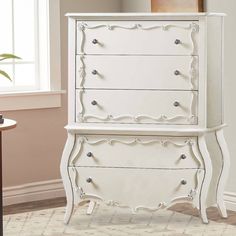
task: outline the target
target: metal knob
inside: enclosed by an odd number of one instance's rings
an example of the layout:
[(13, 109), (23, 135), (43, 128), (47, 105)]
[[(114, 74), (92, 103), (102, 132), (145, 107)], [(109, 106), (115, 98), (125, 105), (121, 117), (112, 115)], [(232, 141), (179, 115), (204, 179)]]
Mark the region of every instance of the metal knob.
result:
[(181, 44), (181, 41), (178, 39), (176, 39), (175, 42), (176, 45)]
[(186, 159), (188, 157), (184, 154), (183, 153), (180, 157), (182, 158), (180, 159)]
[(91, 183), (92, 182), (92, 178), (90, 177), (89, 176), (86, 180), (87, 183)]
[(93, 105), (97, 105), (97, 101), (94, 100), (90, 103)]
[(97, 70), (93, 70), (92, 73), (94, 75), (98, 74)]
[(172, 104), (176, 107), (180, 106), (180, 103), (177, 101), (176, 101)]
[(183, 179), (182, 181), (181, 179), (181, 184), (184, 185), (188, 184), (187, 183), (187, 181)]
[(179, 75), (180, 75), (180, 71), (179, 70), (175, 70), (174, 73), (176, 76)]
[(93, 39), (92, 43), (95, 44), (99, 43), (98, 42), (98, 40), (97, 39)]
[(92, 157), (93, 156), (92, 152), (88, 152), (87, 155), (88, 157)]

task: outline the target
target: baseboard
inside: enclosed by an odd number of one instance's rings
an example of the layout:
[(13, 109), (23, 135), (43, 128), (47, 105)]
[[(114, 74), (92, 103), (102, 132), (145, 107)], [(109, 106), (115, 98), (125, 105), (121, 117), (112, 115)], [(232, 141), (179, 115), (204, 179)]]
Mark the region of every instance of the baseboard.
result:
[(64, 189), (63, 186), (62, 181), (61, 179), (58, 179), (54, 180), (44, 181), (31, 183), (17, 186), (3, 188), (3, 204), (4, 206), (21, 203), (27, 202), (34, 201), (49, 199), (60, 197), (64, 197), (65, 195)]
[[(23, 185), (4, 188), (3, 189), (3, 204), (4, 206), (21, 203), (33, 201), (43, 200), (55, 198), (60, 197), (64, 197), (65, 195), (64, 189), (63, 187), (62, 180), (60, 179), (55, 179), (57, 180), (52, 180), (46, 181), (36, 182)], [(224, 197), (224, 199), (226, 204), (226, 208), (229, 210), (236, 211), (236, 193), (230, 192), (225, 192)]]
[(230, 192), (225, 192), (224, 194), (224, 198), (226, 206), (227, 209), (229, 210), (236, 211), (236, 193)]

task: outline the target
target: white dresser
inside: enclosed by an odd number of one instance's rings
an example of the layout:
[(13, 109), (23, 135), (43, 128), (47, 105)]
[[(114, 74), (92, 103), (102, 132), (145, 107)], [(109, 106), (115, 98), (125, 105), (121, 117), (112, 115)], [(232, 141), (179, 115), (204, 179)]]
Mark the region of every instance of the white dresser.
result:
[[(192, 203), (193, 207), (198, 208), (204, 224), (208, 222), (206, 212), (208, 206), (216, 204), (223, 217), (227, 217), (223, 197), (223, 193), (229, 167), (229, 156), (222, 130), (224, 126), (222, 98), (223, 58), (223, 14), (69, 14), (69, 57), (68, 98), (69, 115), (67, 128), (68, 136), (61, 162), (61, 173), (67, 197), (65, 223), (69, 222), (75, 205), (90, 201), (88, 214), (92, 213), (95, 203), (101, 201), (112, 206), (128, 207), (134, 212), (141, 210), (156, 211), (180, 202)], [(214, 153), (209, 155), (208, 150), (218, 149), (221, 155), (219, 159)], [(206, 138), (209, 134), (212, 140), (206, 145)]]

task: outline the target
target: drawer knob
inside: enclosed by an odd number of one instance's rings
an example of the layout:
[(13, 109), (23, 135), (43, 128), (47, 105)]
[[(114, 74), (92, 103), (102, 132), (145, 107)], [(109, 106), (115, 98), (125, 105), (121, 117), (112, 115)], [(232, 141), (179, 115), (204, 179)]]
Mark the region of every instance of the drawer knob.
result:
[(180, 71), (179, 70), (175, 70), (174, 73), (176, 76), (179, 75), (180, 75)]
[(176, 101), (172, 104), (176, 107), (180, 106), (180, 103), (177, 101)]
[(86, 180), (87, 183), (91, 183), (92, 182), (92, 178), (90, 177), (89, 176)]
[(98, 40), (97, 39), (93, 39), (92, 43), (95, 44), (99, 43), (98, 42)]
[(182, 158), (180, 159), (186, 159), (188, 157), (184, 154), (183, 153), (180, 157)]
[(92, 152), (88, 152), (87, 155), (88, 157), (92, 157), (93, 156)]
[(187, 183), (187, 181), (183, 179), (182, 181), (181, 179), (181, 184), (184, 185), (188, 184)]
[(97, 70), (93, 70), (92, 73), (94, 75), (98, 74)]
[(177, 45), (181, 44), (181, 42), (178, 38), (177, 40), (176, 38), (175, 43)]
[(97, 105), (97, 101), (94, 100), (90, 103), (93, 105)]

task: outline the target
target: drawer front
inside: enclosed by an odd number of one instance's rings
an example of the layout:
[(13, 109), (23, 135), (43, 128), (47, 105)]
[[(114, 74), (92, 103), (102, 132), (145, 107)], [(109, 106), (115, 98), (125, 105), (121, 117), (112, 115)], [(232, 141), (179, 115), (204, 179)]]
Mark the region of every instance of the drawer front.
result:
[(132, 90), (77, 90), (77, 100), (76, 104), (77, 108), (77, 122), (94, 122), (127, 123), (134, 123), (185, 124), (197, 124), (197, 91), (154, 91)]
[[(179, 200), (184, 200), (189, 201), (194, 195), (199, 193), (201, 183), (204, 172), (204, 170), (165, 170), (143, 169), (107, 168), (95, 168), (78, 167), (74, 168), (69, 168), (69, 171), (75, 192), (75, 201), (78, 202), (80, 198), (84, 199), (89, 198), (102, 199), (108, 202), (123, 206), (128, 206), (133, 208), (141, 206), (150, 207), (158, 207), (159, 204), (167, 205), (172, 202)], [(163, 180), (165, 184), (163, 186)]]
[(102, 135), (98, 136), (86, 135), (88, 136), (77, 136), (76, 146), (70, 160), (70, 166), (99, 167), (109, 167), (140, 168), (204, 168), (197, 146), (196, 138), (192, 137), (165, 137), (155, 136), (151, 137), (145, 136), (106, 136)]
[(80, 54), (146, 54), (171, 55), (198, 55), (198, 22), (186, 21), (103, 21), (89, 21), (87, 22), (78, 22), (77, 39), (77, 53)]
[(77, 56), (77, 79), (76, 84), (77, 88), (103, 88), (108, 89), (112, 88), (117, 89), (180, 89), (185, 90), (198, 89), (198, 57), (194, 56), (138, 56), (116, 56), (91, 55), (87, 56)]

